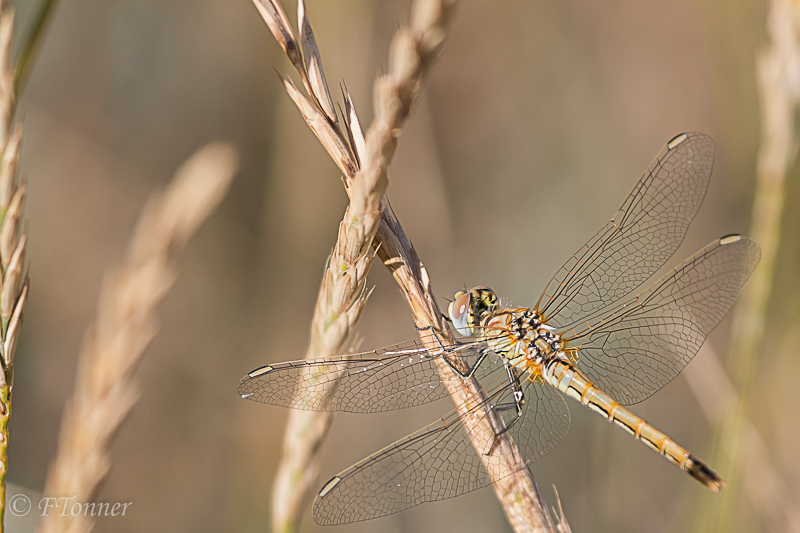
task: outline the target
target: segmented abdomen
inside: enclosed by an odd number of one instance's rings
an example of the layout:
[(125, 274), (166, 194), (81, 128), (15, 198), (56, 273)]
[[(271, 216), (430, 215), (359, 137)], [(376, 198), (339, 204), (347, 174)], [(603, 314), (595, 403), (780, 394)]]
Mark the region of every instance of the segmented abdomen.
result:
[(680, 468), (712, 490), (716, 492), (725, 486), (724, 481), (704, 463), (700, 461), (666, 435), (621, 405), (593, 383), (570, 362), (554, 357), (545, 362), (543, 376), (552, 386), (601, 415), (664, 457), (671, 463)]

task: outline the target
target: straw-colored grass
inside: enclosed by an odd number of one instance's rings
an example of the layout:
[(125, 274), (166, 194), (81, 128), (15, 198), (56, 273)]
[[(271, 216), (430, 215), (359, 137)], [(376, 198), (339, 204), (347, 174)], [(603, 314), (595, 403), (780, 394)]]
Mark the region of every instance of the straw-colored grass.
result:
[(25, 196), (25, 184), (17, 180), (17, 167), (19, 159), (21, 140), (21, 127), (14, 127), (14, 118), (16, 107), (16, 81), (19, 77), (12, 58), (14, 15), (13, 10), (7, 2), (0, 2), (0, 150), (0, 255), (0, 533), (4, 528), (4, 519), (6, 495), (6, 476), (8, 468), (9, 419), (12, 407), (13, 363), (27, 300), (29, 283), (25, 270), (26, 244), (27, 240), (23, 225), (23, 208)]
[[(238, 167), (238, 155), (231, 146), (220, 144), (211, 144), (197, 152), (178, 171), (166, 191), (153, 196), (146, 205), (134, 231), (123, 265), (108, 274), (101, 289), (96, 322), (87, 332), (79, 358), (74, 394), (66, 405), (62, 421), (57, 454), (49, 470), (45, 487), (46, 497), (69, 498), (69, 504), (90, 502), (98, 485), (110, 468), (109, 441), (138, 399), (140, 389), (132, 374), (158, 329), (157, 309), (176, 280), (178, 272), (177, 259), (191, 237), (222, 200)], [(81, 533), (91, 530), (94, 518), (80, 513), (75, 517), (68, 513), (49, 513), (41, 519), (39, 531), (49, 533), (62, 532)]]
[(0, 503), (0, 520), (2, 520), (5, 506), (5, 477), (8, 469), (7, 450), (9, 438), (8, 424), (11, 411), (14, 356), (21, 328), (28, 293), (29, 281), (24, 271), (25, 265), (26, 236), (24, 231), (20, 232), (25, 191), (24, 183), (18, 183), (16, 179), (16, 169), (20, 146), (20, 129), (11, 135), (2, 154), (3, 159), (0, 165), (0, 215), (2, 219), (0, 226), (0, 266), (2, 270), (2, 289), (0, 289), (0, 326), (2, 362), (2, 371), (0, 371)]
[[(387, 73), (377, 78), (374, 87), (375, 119), (364, 136), (350, 97), (345, 93), (344, 131), (333, 109), (319, 54), (303, 1), (298, 2), (299, 43), (278, 0), (254, 0), (256, 7), (299, 74), (308, 95), (304, 96), (289, 80), (282, 78), (288, 92), (312, 130), (342, 171), (350, 203), (340, 226), (339, 239), (325, 275), (312, 325), (312, 338), (306, 357), (317, 358), (341, 353), (347, 336), (363, 308), (365, 294), (363, 281), (372, 259), (370, 243), (403, 290), (418, 328), (435, 328), (445, 340), (449, 340), (426, 269), (399, 222), (381, 200), (388, 184), (387, 171), (397, 146), (397, 138), (409, 117), (425, 75), (439, 54), (454, 10), (455, 1), (418, 0), (413, 3), (410, 26), (399, 28), (392, 42)], [(292, 411), (284, 445), (284, 454), (275, 483), (273, 505), (273, 531), (296, 531), (318, 471), (318, 452), (330, 422), (330, 414)], [(552, 531), (555, 527), (528, 468), (504, 478), (496, 473), (514, 469), (502, 466), (496, 471), (488, 465), (488, 459), (481, 454), (490, 474), (495, 477), (494, 488), (515, 531)], [(484, 404), (484, 391), (477, 381), (461, 379), (441, 360), (440, 371), (460, 412), (465, 414), (467, 405)], [(489, 411), (486, 417), (470, 417), (467, 423), (478, 418), (478, 426), (468, 428), (475, 442), (486, 442), (495, 436), (489, 421), (496, 415)], [(515, 445), (506, 433), (500, 438), (491, 459), (514, 461)], [(341, 263), (342, 250), (349, 250), (356, 263)]]

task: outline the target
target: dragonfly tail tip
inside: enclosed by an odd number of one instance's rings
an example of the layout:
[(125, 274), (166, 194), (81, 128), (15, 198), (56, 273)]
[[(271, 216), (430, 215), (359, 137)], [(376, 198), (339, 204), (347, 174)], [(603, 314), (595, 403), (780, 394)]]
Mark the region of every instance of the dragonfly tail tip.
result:
[(720, 476), (704, 463), (693, 456), (689, 455), (689, 461), (685, 468), (688, 473), (697, 480), (714, 492), (718, 492), (727, 486)]

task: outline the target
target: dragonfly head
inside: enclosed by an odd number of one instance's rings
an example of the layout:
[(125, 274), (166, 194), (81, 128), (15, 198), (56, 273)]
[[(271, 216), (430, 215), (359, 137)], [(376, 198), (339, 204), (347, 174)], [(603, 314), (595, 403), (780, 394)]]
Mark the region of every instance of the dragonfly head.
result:
[(473, 288), (466, 292), (460, 291), (455, 295), (455, 299), (449, 306), (448, 313), (452, 321), (458, 332), (465, 336), (470, 336), (474, 335), (476, 327), (481, 325), (488, 316), (498, 308), (498, 300), (494, 292), (488, 287), (480, 286)]

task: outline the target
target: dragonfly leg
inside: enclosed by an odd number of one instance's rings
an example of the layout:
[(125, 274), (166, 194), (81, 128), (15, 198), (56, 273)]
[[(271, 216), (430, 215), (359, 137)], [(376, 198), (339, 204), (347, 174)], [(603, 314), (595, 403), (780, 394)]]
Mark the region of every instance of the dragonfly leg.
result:
[(463, 372), (451, 363), (445, 355), (445, 354), (440, 355), (455, 372), (461, 377), (465, 379), (471, 378), (477, 369), (486, 357), (487, 355), (487, 351), (483, 349), (482, 353), (478, 359), (468, 371)]
[(443, 352), (447, 352), (451, 351), (444, 346), (436, 332), (432, 326), (418, 327), (415, 324), (415, 330), (420, 331), (430, 330), (432, 335), (436, 340)]
[(504, 429), (495, 435), (491, 447), (485, 455), (491, 455), (499, 437), (507, 432), (522, 416), (522, 407), (525, 401), (524, 394), (522, 390), (521, 381), (518, 373), (511, 365), (505, 362), (508, 378), (513, 387), (513, 391), (514, 403), (500, 404), (494, 407), (495, 411), (504, 411), (512, 409), (516, 409), (516, 417), (505, 425)]
[(452, 369), (462, 378), (466, 379), (471, 378), (477, 369), (486, 357), (487, 351), (483, 350), (477, 361), (465, 372), (456, 367), (446, 356), (446, 354), (450, 353), (454, 350), (446, 348), (432, 326), (419, 327), (415, 326), (418, 331), (430, 330), (432, 335), (436, 340), (443, 352), (438, 356), (443, 358)]
[(456, 367), (446, 356), (446, 354), (450, 353), (454, 350), (446, 348), (435, 331), (432, 326), (419, 327), (415, 326), (418, 331), (430, 330), (432, 335), (436, 340), (443, 352), (438, 356), (443, 358), (452, 369), (461, 377), (465, 379), (471, 378), (477, 369), (486, 357), (487, 353), (484, 349), (476, 362), (465, 372)]

